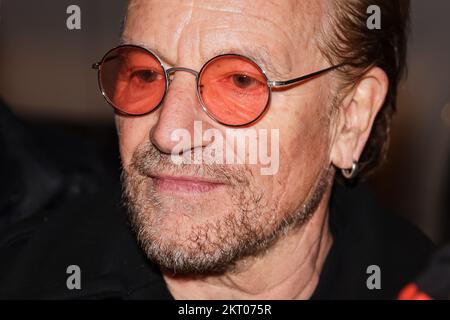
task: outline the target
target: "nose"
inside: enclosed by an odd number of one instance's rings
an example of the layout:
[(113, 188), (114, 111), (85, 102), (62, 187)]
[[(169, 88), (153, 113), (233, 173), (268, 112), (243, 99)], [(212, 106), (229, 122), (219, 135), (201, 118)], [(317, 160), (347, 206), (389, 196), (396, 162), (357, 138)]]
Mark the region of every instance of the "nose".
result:
[[(195, 121), (200, 121), (204, 124), (208, 123), (203, 120), (205, 115), (203, 112), (198, 99), (196, 90), (198, 73), (194, 70), (180, 67), (176, 67), (167, 70), (167, 74), (169, 79), (169, 87), (158, 114), (158, 118), (156, 123), (150, 131), (150, 141), (163, 153), (170, 154), (176, 149), (179, 154), (197, 148), (205, 147), (208, 144), (201, 141), (204, 139), (194, 139), (195, 135), (194, 128), (198, 130), (198, 126), (194, 126)], [(180, 140), (174, 139), (173, 134), (179, 137), (184, 137)], [(191, 139), (185, 139), (186, 136)]]

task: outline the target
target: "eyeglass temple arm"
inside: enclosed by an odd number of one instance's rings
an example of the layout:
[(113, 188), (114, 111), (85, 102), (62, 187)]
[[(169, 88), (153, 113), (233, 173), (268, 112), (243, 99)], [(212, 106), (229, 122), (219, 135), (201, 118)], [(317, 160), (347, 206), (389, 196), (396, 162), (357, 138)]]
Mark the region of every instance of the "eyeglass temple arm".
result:
[(101, 65), (102, 65), (103, 62), (107, 62), (116, 58), (118, 56), (112, 56), (114, 57), (110, 57), (104, 60), (105, 61), (96, 62), (93, 64), (92, 65), (92, 69), (94, 69), (99, 70)]
[(287, 86), (300, 82), (313, 78), (319, 75), (343, 66), (345, 64), (341, 64), (333, 66), (332, 66), (328, 68), (312, 73), (296, 78), (284, 81), (269, 81), (269, 86), (273, 88), (278, 88)]
[[(333, 66), (332, 66), (328, 68), (312, 73), (296, 78), (284, 81), (269, 81), (269, 86), (273, 88), (278, 88), (288, 86), (299, 82), (304, 81), (317, 76), (319, 75), (340, 67), (344, 65), (345, 64), (341, 64)], [(92, 69), (96, 69), (97, 70), (100, 68), (101, 62), (97, 62), (92, 65)], [(168, 70), (177, 69), (182, 69), (191, 72), (192, 70), (184, 68), (173, 68)]]

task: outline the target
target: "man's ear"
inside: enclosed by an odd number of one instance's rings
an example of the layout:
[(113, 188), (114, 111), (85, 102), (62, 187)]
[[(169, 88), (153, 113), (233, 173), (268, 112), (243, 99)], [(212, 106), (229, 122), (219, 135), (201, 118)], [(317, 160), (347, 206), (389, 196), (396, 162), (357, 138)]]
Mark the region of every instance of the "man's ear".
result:
[(373, 67), (368, 70), (357, 84), (343, 100), (337, 113), (336, 126), (334, 141), (331, 147), (331, 161), (337, 168), (348, 169), (352, 167), (353, 160), (358, 161), (370, 134), (375, 119), (385, 100), (388, 88), (389, 81), (385, 72), (378, 67)]

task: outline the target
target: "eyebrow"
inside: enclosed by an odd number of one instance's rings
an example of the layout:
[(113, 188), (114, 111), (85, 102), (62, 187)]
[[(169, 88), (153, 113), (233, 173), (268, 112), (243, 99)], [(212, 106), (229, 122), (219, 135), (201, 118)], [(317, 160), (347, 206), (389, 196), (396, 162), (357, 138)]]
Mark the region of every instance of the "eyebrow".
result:
[[(283, 80), (290, 73), (291, 65), (287, 63), (283, 65), (275, 65), (270, 57), (274, 56), (269, 51), (267, 47), (260, 46), (256, 47), (245, 46), (240, 48), (236, 47), (224, 49), (224, 48), (215, 50), (204, 57), (204, 64), (210, 59), (216, 56), (224, 54), (238, 54), (246, 56), (254, 60), (266, 73), (270, 80)], [(137, 45), (152, 51), (166, 64), (170, 65), (164, 55), (156, 49), (144, 43), (127, 41), (127, 39), (121, 38), (120, 45), (130, 44), (131, 45)]]
[(120, 45), (133, 45), (141, 47), (151, 51), (158, 56), (163, 63), (167, 66), (171, 65), (163, 54), (157, 49), (143, 42), (130, 41), (122, 36), (120, 39), (119, 44)]
[(266, 72), (268, 76), (275, 77), (279, 80), (279, 79), (286, 78), (286, 76), (290, 71), (290, 64), (286, 63), (282, 69), (281, 65), (275, 65), (272, 58), (273, 54), (271, 54), (267, 48), (261, 46), (259, 47), (247, 47), (227, 49), (220, 49), (213, 52), (210, 58), (218, 55), (230, 53), (239, 54), (246, 56), (252, 59)]

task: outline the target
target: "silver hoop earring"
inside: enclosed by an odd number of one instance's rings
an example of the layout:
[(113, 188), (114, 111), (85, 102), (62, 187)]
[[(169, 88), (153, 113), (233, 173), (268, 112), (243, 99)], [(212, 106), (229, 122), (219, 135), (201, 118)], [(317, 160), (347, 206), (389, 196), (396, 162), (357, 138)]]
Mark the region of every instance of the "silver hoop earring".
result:
[(341, 170), (342, 174), (345, 178), (350, 180), (351, 179), (355, 178), (358, 172), (359, 166), (359, 164), (357, 160), (353, 160), (351, 169), (343, 169)]

